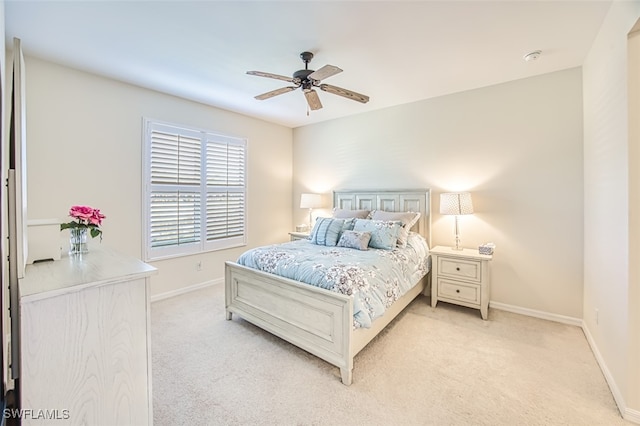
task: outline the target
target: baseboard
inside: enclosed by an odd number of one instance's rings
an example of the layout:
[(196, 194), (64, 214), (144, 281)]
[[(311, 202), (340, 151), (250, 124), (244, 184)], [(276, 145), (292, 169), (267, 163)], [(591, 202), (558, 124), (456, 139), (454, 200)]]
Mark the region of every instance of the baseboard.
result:
[(150, 300), (151, 303), (170, 298), (193, 291), (194, 291), (210, 286), (224, 283), (224, 278), (218, 278), (220, 279), (211, 280), (170, 291), (151, 296)]
[(627, 408), (626, 408), (624, 413), (623, 415), (623, 419), (638, 424), (640, 424), (640, 411)]
[(594, 356), (603, 374), (613, 396), (615, 402), (623, 418), (636, 423), (640, 423), (640, 413), (634, 410), (628, 409), (621, 392), (617, 385), (600, 352), (585, 322), (583, 322), (581, 327)]
[(583, 323), (582, 319), (535, 310), (498, 302), (490, 301), (490, 308), (501, 310), (538, 318), (581, 327)]

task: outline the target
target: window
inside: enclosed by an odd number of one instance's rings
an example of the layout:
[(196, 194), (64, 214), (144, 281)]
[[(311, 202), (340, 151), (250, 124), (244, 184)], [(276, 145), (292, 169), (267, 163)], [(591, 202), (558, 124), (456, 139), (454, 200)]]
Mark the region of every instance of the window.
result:
[(246, 148), (246, 139), (219, 135), (212, 132), (186, 128), (144, 119), (144, 195), (143, 222), (145, 259), (150, 260), (246, 245), (245, 227), (246, 207), (246, 184), (245, 180)]

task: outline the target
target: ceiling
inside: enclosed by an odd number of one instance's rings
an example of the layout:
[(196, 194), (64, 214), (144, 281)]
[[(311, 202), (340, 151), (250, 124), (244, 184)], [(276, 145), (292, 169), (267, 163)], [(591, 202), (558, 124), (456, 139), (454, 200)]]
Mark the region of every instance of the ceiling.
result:
[[(71, 67), (295, 128), (309, 124), (579, 66), (583, 61), (612, 2), (589, 0), (530, 1), (512, 0), (490, 1), (303, 1), (105, 1), (5, 0), (5, 24), (7, 45), (16, 37), (21, 38), (24, 55), (37, 57)], [(364, 104), (318, 90), (324, 108), (309, 112), (302, 91), (298, 90), (260, 101), (253, 96), (291, 84), (278, 80), (248, 75), (247, 70), (258, 70), (288, 76), (305, 67), (299, 56), (302, 51), (311, 51), (315, 56), (308, 68), (317, 69), (328, 63), (344, 70), (322, 82), (370, 95), (370, 101)], [(542, 55), (535, 61), (523, 61), (523, 55), (541, 49)]]

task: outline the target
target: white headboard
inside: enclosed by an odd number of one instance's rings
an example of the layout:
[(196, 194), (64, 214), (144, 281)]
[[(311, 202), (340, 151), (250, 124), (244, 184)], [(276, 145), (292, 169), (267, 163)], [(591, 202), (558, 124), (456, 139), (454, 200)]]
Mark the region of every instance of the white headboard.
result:
[(380, 210), (392, 212), (420, 212), (421, 216), (418, 222), (412, 230), (423, 235), (431, 248), (431, 219), (430, 214), (431, 210), (430, 189), (421, 189), (417, 190), (337, 190), (333, 192), (333, 207), (350, 210)]

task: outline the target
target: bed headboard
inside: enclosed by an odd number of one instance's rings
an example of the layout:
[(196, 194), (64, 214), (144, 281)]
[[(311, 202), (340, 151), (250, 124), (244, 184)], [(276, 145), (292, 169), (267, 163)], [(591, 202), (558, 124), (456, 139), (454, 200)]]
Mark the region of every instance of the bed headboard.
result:
[(333, 207), (350, 210), (380, 210), (392, 212), (421, 212), (420, 218), (412, 230), (423, 235), (431, 248), (431, 219), (430, 214), (431, 210), (430, 189), (421, 189), (417, 190), (337, 190), (333, 192)]

